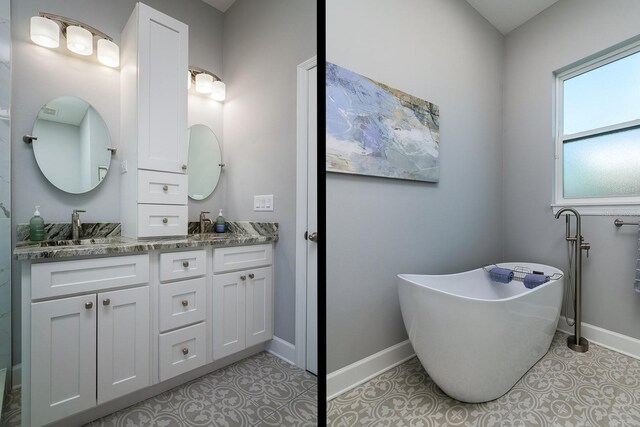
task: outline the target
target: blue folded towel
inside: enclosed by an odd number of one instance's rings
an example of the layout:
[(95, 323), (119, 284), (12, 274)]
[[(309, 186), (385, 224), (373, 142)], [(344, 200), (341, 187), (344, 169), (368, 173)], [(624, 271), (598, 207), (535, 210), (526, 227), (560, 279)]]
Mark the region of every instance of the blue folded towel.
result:
[(525, 287), (529, 289), (532, 289), (547, 282), (551, 278), (547, 275), (541, 274), (526, 274), (523, 280)]
[(503, 268), (495, 267), (490, 270), (489, 273), (491, 280), (496, 282), (503, 283), (508, 283), (512, 280), (514, 276), (514, 272), (512, 270)]

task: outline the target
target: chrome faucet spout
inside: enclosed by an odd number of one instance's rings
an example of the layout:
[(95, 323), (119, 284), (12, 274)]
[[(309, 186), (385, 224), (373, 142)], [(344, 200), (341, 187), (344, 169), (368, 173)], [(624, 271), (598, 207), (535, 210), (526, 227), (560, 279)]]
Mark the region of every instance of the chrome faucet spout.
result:
[(84, 210), (80, 210), (74, 209), (71, 217), (72, 233), (72, 239), (75, 240), (79, 240), (80, 236), (81, 228), (81, 224), (80, 217), (79, 213), (83, 212), (87, 212)]
[(200, 234), (204, 234), (205, 232), (205, 223), (213, 224), (212, 220), (211, 219), (206, 217), (206, 214), (211, 213), (207, 211), (201, 211), (200, 214), (199, 220), (200, 230)]

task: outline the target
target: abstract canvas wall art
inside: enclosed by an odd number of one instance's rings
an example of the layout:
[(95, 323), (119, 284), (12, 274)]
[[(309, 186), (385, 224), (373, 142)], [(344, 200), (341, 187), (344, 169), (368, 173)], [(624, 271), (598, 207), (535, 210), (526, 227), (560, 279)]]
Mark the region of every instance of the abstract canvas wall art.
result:
[(331, 63), (327, 62), (326, 73), (326, 171), (432, 182), (439, 182), (439, 106), (368, 78)]

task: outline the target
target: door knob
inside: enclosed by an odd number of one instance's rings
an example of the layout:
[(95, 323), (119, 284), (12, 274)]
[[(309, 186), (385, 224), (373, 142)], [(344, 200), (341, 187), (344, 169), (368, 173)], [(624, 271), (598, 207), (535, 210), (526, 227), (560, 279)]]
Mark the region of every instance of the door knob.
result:
[(313, 232), (308, 235), (308, 239), (314, 242), (317, 242), (318, 240), (318, 234), (317, 232)]

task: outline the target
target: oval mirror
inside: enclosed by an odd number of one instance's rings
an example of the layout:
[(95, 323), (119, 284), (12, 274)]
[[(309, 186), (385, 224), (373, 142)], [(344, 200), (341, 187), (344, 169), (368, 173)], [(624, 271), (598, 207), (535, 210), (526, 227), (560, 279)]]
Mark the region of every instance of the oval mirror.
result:
[(111, 163), (110, 139), (107, 127), (101, 116), (87, 101), (73, 96), (63, 96), (54, 99), (45, 104), (39, 112), (33, 127), (33, 134), (36, 138), (32, 142), (35, 159), (44, 176), (56, 187), (66, 192), (78, 194), (87, 192), (95, 188), (105, 177)]
[(213, 131), (205, 125), (201, 124), (196, 124), (189, 128), (188, 171), (188, 193), (189, 197), (195, 200), (202, 200), (209, 196), (214, 190), (218, 183), (221, 170), (221, 152), (219, 143), (217, 138)]

